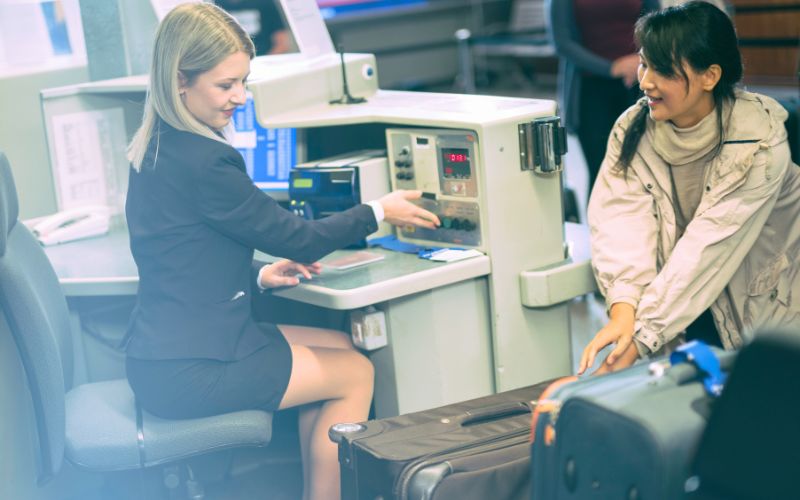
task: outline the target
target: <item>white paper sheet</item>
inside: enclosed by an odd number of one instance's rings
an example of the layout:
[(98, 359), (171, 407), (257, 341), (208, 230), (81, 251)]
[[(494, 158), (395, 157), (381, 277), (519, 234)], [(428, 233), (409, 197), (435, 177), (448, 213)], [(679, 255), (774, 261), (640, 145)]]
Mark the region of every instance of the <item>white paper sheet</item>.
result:
[(178, 5), (185, 3), (199, 3), (203, 0), (149, 0), (153, 8), (158, 20), (161, 21), (166, 15), (169, 12)]
[(335, 50), (326, 25), (321, 15), (315, 0), (280, 0), (287, 21), (302, 54), (307, 57), (313, 57), (324, 54), (334, 53)]
[(55, 158), (53, 158), (55, 185), (61, 210), (92, 204), (116, 206), (123, 193), (124, 186), (117, 178), (117, 173), (120, 162), (125, 162), (124, 153), (126, 139), (123, 108), (113, 108), (104, 110), (80, 112), (59, 115), (52, 117), (53, 145)]

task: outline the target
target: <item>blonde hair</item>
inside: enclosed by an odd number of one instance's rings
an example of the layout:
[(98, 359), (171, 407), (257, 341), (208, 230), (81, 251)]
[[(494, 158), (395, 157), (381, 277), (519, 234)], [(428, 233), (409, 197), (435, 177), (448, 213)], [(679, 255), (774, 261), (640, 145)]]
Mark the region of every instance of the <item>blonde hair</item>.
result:
[(188, 3), (177, 6), (164, 17), (159, 26), (155, 37), (149, 85), (145, 104), (142, 124), (135, 134), (127, 150), (129, 160), (136, 170), (140, 170), (149, 144), (156, 130), (159, 117), (175, 129), (191, 132), (216, 140), (224, 141), (221, 137), (192, 115), (183, 103), (179, 94), (180, 74), (186, 79), (186, 84), (192, 85), (197, 76), (212, 69), (230, 55), (239, 52), (244, 52), (252, 59), (255, 55), (255, 48), (247, 33), (231, 15), (215, 5), (206, 3)]

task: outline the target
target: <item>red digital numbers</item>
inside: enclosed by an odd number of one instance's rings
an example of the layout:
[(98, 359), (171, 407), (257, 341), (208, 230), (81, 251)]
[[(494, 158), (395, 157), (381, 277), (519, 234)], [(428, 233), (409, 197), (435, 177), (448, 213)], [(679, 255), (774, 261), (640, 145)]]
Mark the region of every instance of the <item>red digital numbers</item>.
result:
[(466, 162), (467, 160), (467, 155), (465, 154), (453, 153), (448, 153), (447, 156), (447, 161), (457, 163), (462, 162)]

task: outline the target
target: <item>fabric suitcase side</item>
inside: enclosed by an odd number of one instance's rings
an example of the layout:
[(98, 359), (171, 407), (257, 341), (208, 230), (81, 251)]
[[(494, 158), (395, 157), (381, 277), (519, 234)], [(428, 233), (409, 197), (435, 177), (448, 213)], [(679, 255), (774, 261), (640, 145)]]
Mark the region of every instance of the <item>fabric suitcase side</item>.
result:
[(462, 500), (487, 497), (480, 490), (487, 484), (511, 484), (512, 498), (527, 498), (528, 466), (527, 437), (530, 430), (530, 410), (549, 382), (420, 412), (361, 423), (362, 429), (356, 432), (332, 433), (332, 438), (338, 442), (343, 498), (355, 500), (381, 498), (458, 498)]
[[(532, 453), (533, 499), (549, 499), (595, 497), (600, 498), (674, 498), (683, 496), (685, 483), (689, 476), (689, 462), (700, 433), (705, 425), (711, 401), (699, 379), (701, 371), (692, 364), (670, 365), (665, 359), (608, 375), (581, 380), (557, 390), (553, 397), (562, 403), (558, 409), (538, 419)], [(733, 354), (719, 352), (725, 369), (732, 364)], [(545, 439), (548, 426), (552, 434), (550, 440)]]
[[(508, 437), (460, 452), (437, 456), (415, 470), (409, 467), (400, 479), (407, 479), (407, 486), (396, 488), (397, 498), (404, 499), (446, 500), (450, 499), (467, 500), (482, 500), (493, 498), (508, 500), (525, 500), (529, 498), (530, 486), (528, 442), (528, 428), (523, 423), (521, 431), (512, 436)], [(529, 419), (524, 415), (520, 422)]]
[(556, 491), (562, 476), (562, 466), (557, 459), (557, 450), (560, 443), (556, 443), (556, 428), (564, 402), (570, 398), (582, 394), (597, 394), (612, 393), (624, 390), (629, 392), (644, 391), (648, 367), (640, 363), (628, 369), (611, 375), (599, 377), (586, 377), (579, 379), (572, 377), (557, 381), (554, 385), (559, 384), (553, 390), (547, 391), (546, 397), (541, 398), (534, 417), (531, 448), (531, 479), (532, 483), (531, 498), (537, 500), (552, 499), (556, 498)]

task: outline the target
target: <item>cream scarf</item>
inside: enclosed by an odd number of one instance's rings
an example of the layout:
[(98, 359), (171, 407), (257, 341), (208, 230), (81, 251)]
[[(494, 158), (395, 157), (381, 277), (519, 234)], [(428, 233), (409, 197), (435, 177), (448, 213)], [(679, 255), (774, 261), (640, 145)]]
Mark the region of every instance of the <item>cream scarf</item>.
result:
[(680, 166), (695, 162), (709, 154), (719, 144), (719, 139), (716, 109), (713, 109), (710, 113), (693, 126), (685, 128), (679, 128), (668, 121), (649, 122), (647, 129), (647, 136), (655, 151), (665, 162), (672, 166)]
[(710, 113), (693, 126), (681, 129), (668, 121), (660, 122), (649, 121), (646, 134), (655, 151), (667, 164), (670, 176), (672, 197), (675, 210), (678, 239), (682, 236), (687, 226), (694, 216), (702, 198), (705, 171), (719, 143), (719, 135), (716, 109), (712, 109)]

